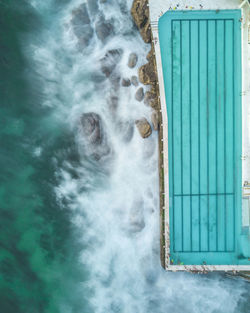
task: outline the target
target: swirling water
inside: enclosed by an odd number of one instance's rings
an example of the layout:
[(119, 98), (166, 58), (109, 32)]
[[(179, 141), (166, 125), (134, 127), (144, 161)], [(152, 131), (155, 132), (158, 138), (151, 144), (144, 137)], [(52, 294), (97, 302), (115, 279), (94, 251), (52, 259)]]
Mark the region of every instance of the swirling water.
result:
[[(137, 118), (145, 117), (150, 119), (151, 109), (133, 97), (138, 86), (122, 87), (118, 79), (137, 75), (137, 68), (145, 62), (150, 47), (143, 42), (133, 24), (129, 12), (132, 1), (113, 0), (99, 1), (88, 1), (90, 18), (89, 39), (85, 48), (86, 40), (79, 35), (87, 27), (71, 20), (84, 0), (28, 0), (12, 1), (0, 0), (0, 198), (0, 236), (1, 240), (0, 261), (0, 313), (34, 313), (38, 312), (55, 313), (111, 313), (115, 312), (132, 313), (195, 313), (199, 312), (218, 313), (249, 312), (249, 284), (219, 274), (197, 275), (186, 273), (167, 273), (160, 267), (159, 252), (159, 225), (157, 132), (153, 133), (148, 139), (143, 140), (132, 126)], [(97, 159), (84, 139), (80, 121), (82, 113), (94, 112), (101, 117), (107, 147), (105, 156)], [(119, 58), (112, 77), (106, 78), (101, 71), (101, 60), (108, 52), (119, 48)], [(99, 40), (94, 28), (100, 17), (111, 23), (109, 36), (104, 40)], [(138, 53), (138, 62), (136, 68), (127, 68), (128, 55), (132, 52)]]

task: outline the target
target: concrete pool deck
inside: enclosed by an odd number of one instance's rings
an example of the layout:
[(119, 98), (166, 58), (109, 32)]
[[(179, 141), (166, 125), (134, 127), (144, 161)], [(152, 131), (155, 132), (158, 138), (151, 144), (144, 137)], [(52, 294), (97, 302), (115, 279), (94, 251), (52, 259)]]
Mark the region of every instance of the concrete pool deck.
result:
[[(169, 165), (168, 154), (168, 121), (166, 105), (162, 66), (158, 30), (158, 20), (165, 12), (171, 10), (175, 11), (182, 10), (213, 10), (238, 9), (243, 1), (230, 0), (212, 1), (177, 1), (175, 6), (173, 1), (155, 0), (149, 0), (150, 18), (156, 57), (159, 84), (161, 107), (162, 117), (163, 139), (162, 137), (163, 145), (164, 189), (164, 226), (163, 230), (165, 239), (164, 251), (165, 257), (165, 269), (175, 271), (179, 270), (192, 271), (212, 271), (216, 270), (223, 271), (243, 271), (250, 270), (250, 265), (172, 265), (170, 259), (170, 243), (169, 220), (169, 176), (168, 169)], [(249, 88), (249, 65), (248, 52), (249, 48), (248, 41), (249, 5), (245, 3), (242, 10), (242, 79), (242, 140), (242, 187), (247, 181), (250, 182), (250, 139), (250, 135)], [(249, 223), (249, 215), (247, 215), (249, 206), (248, 190), (246, 185), (246, 188), (242, 188), (246, 209), (245, 224)]]

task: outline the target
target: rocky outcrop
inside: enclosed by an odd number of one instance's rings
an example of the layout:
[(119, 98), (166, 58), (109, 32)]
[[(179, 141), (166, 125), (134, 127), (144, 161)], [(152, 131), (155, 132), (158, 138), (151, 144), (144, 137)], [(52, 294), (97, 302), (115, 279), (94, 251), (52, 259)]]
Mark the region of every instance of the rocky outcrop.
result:
[(86, 3), (83, 3), (76, 9), (72, 11), (72, 16), (71, 23), (75, 36), (78, 38), (79, 46), (82, 49), (86, 48), (89, 44), (94, 32), (92, 28), (90, 19)]
[(134, 0), (131, 11), (131, 13), (135, 23), (139, 29), (142, 37), (144, 41), (151, 44), (151, 49), (147, 56), (148, 63), (147, 63), (139, 68), (138, 73), (139, 81), (143, 84), (147, 85), (151, 85), (151, 90), (145, 93), (144, 102), (145, 104), (150, 106), (156, 110), (159, 110), (159, 93), (157, 81), (158, 81), (156, 64), (155, 57), (154, 48), (153, 44), (151, 40), (151, 35), (149, 15), (148, 0)]
[(128, 64), (127, 64), (129, 68), (134, 68), (136, 66), (138, 59), (138, 57), (136, 53), (130, 53), (128, 61)]
[(113, 32), (114, 31), (112, 22), (110, 21), (105, 20), (105, 18), (101, 15), (95, 24), (95, 29), (97, 37), (100, 41), (101, 40), (104, 44), (108, 38)]
[(141, 118), (143, 119), (136, 120), (135, 123), (140, 134), (142, 138), (146, 138), (150, 136), (152, 132), (151, 126), (150, 125), (146, 118)]
[(144, 96), (144, 91), (142, 87), (138, 88), (138, 89), (135, 94), (135, 99), (140, 102), (141, 101), (143, 100)]
[(101, 69), (102, 73), (104, 73), (106, 77), (109, 77), (114, 70), (117, 64), (121, 59), (123, 51), (122, 49), (112, 49), (111, 51), (110, 49), (100, 61), (101, 65)]
[(90, 113), (86, 113), (82, 114), (81, 119), (81, 129), (83, 137), (84, 146), (85, 146), (84, 152), (88, 155), (92, 157), (96, 160), (99, 160), (109, 154), (111, 150), (107, 141), (106, 135), (104, 131), (104, 128), (102, 120), (99, 114), (98, 114), (91, 112)]
[(143, 39), (146, 43), (150, 43), (151, 41), (151, 32), (149, 16), (149, 9), (147, 5), (148, 4), (148, 0), (134, 0), (131, 10), (131, 14), (134, 20), (134, 21), (138, 28)]
[(132, 84), (131, 83), (130, 79), (126, 78), (123, 78), (121, 83), (123, 87), (128, 87)]
[(89, 11), (92, 16), (96, 16), (98, 12), (98, 0), (87, 0), (87, 3)]
[(102, 140), (101, 119), (101, 118), (98, 114), (94, 113), (90, 112), (92, 113), (84, 113), (81, 118), (81, 122), (83, 133), (87, 139), (91, 144), (100, 144)]

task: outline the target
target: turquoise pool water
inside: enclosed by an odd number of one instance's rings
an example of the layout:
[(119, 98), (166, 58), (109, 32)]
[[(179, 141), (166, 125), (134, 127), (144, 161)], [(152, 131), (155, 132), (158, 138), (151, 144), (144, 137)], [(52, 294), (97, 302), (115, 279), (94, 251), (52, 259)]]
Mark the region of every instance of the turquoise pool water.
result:
[(241, 225), (242, 198), (241, 183), (241, 154), (242, 146), (241, 103), (241, 10), (224, 10), (222, 11), (190, 11), (168, 12), (159, 19), (159, 32), (168, 117), (169, 153), (170, 219), (170, 239), (171, 261), (175, 264), (215, 264), (219, 265), (242, 264), (250, 265), (249, 258), (249, 229), (243, 229)]

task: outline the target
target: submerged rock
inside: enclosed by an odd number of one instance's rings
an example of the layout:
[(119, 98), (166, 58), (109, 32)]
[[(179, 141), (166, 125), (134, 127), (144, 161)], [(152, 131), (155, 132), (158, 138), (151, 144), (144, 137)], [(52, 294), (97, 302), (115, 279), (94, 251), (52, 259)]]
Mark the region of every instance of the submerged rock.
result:
[(128, 87), (132, 84), (131, 83), (130, 79), (126, 78), (123, 78), (121, 83), (123, 87)]
[(141, 118), (143, 119), (136, 120), (135, 123), (140, 134), (142, 138), (146, 138), (150, 136), (152, 132), (151, 126), (150, 125), (146, 118)]
[(73, 31), (75, 35), (78, 39), (80, 47), (83, 48), (87, 47), (94, 33), (90, 23), (90, 20), (88, 11), (86, 3), (83, 3), (76, 9), (72, 11), (72, 16), (71, 23), (73, 27)]
[(138, 84), (138, 80), (137, 76), (133, 76), (132, 75), (131, 80), (132, 85), (133, 85), (137, 87), (139, 83)]
[(100, 40), (104, 43), (107, 39), (113, 32), (113, 26), (111, 22), (110, 21), (106, 21), (104, 17), (102, 16), (101, 15), (95, 25), (95, 28), (96, 34), (99, 40)]
[(129, 68), (134, 68), (136, 66), (138, 59), (138, 57), (136, 53), (130, 53), (128, 61), (128, 64), (127, 64)]
[(134, 126), (132, 122), (128, 121), (119, 121), (117, 125), (117, 129), (118, 131), (121, 135), (122, 139), (124, 142), (128, 142), (132, 139), (134, 131)]
[(145, 224), (143, 212), (143, 200), (136, 200), (135, 202), (130, 209), (129, 216), (130, 227), (130, 231), (135, 232), (140, 232), (145, 226)]
[(74, 25), (81, 25), (90, 24), (90, 19), (86, 3), (82, 3), (78, 8), (73, 10), (72, 13), (73, 16), (72, 19)]
[(118, 105), (119, 99), (118, 97), (113, 95), (112, 97), (111, 95), (107, 102), (108, 106), (109, 109), (112, 115), (114, 116), (117, 112)]
[(97, 14), (99, 9), (98, 4), (98, 0), (87, 0), (88, 8), (91, 15), (94, 16)]
[(85, 147), (85, 152), (89, 155), (93, 157), (95, 158), (93, 159), (99, 160), (103, 157), (108, 155), (111, 151), (110, 147), (109, 147), (104, 129), (103, 123), (101, 118), (100, 115), (96, 114), (97, 113), (89, 112), (91, 113), (86, 113), (82, 114), (81, 119), (81, 128), (82, 130)]
[(102, 139), (101, 128), (101, 118), (98, 114), (94, 113), (90, 112), (92, 113), (84, 113), (81, 118), (81, 122), (83, 133), (88, 139), (89, 142), (95, 144), (100, 144)]
[(144, 96), (144, 91), (142, 87), (141, 87), (136, 91), (135, 95), (135, 99), (140, 102), (141, 101), (143, 100)]
[(112, 89), (117, 92), (120, 86), (120, 81), (121, 79), (120, 74), (114, 71), (109, 77), (109, 79), (112, 85)]
[(112, 49), (111, 51), (110, 49), (100, 61), (101, 65), (101, 71), (107, 76), (105, 77), (109, 77), (117, 65), (120, 61), (122, 56), (123, 50), (121, 49)]

